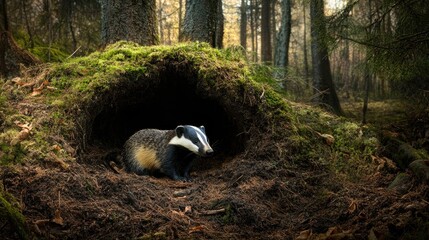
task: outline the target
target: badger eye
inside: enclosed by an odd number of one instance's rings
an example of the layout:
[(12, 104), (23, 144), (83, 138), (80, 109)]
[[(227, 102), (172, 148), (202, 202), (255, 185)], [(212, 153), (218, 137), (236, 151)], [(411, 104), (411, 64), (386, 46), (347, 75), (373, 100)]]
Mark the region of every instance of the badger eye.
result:
[(193, 144), (197, 145), (198, 141), (195, 140), (191, 142), (193, 142)]

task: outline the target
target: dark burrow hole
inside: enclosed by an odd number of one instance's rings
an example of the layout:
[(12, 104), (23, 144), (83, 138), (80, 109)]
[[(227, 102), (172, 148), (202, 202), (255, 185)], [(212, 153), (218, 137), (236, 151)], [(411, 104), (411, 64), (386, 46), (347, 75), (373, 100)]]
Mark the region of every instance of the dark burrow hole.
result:
[[(198, 161), (195, 167), (204, 168), (209, 168), (231, 158), (244, 150), (246, 140), (243, 127), (237, 119), (236, 112), (227, 112), (226, 108), (222, 102), (206, 92), (196, 89), (196, 82), (193, 77), (186, 77), (175, 71), (166, 71), (158, 80), (147, 80), (146, 84), (129, 89), (115, 99), (110, 106), (104, 106), (94, 119), (90, 138), (89, 145), (108, 149), (121, 149), (127, 139), (138, 130), (147, 128), (166, 129), (175, 129), (176, 126), (185, 124), (199, 126), (204, 125), (210, 142), (215, 152), (212, 163), (206, 164), (211, 161)], [(205, 162), (204, 166), (200, 166), (199, 162)], [(221, 93), (215, 96), (222, 96)]]

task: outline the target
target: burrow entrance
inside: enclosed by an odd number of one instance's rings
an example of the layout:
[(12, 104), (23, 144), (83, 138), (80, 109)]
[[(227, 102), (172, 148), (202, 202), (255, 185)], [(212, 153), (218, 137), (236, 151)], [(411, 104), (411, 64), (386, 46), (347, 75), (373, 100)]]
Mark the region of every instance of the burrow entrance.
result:
[(89, 146), (96, 146), (108, 149), (120, 149), (128, 138), (138, 130), (147, 128), (166, 129), (173, 129), (178, 125), (188, 124), (198, 126), (204, 125), (210, 142), (215, 151), (214, 157), (219, 156), (223, 159), (229, 159), (244, 150), (247, 141), (244, 127), (234, 107), (228, 106), (229, 101), (221, 100), (218, 96), (229, 97), (219, 93), (215, 94), (201, 87), (195, 74), (187, 70), (180, 70), (176, 67), (172, 68), (167, 67), (155, 78), (148, 78), (138, 79), (132, 84), (125, 84), (112, 89), (116, 93), (106, 97), (110, 99), (102, 103), (102, 107), (94, 109), (94, 113), (89, 141)]

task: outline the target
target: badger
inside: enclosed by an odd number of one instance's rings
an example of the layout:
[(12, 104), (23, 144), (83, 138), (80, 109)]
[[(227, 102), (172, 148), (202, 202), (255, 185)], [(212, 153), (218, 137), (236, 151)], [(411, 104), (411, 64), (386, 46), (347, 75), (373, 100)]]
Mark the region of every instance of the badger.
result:
[(144, 129), (137, 132), (130, 137), (124, 144), (123, 157), (123, 161), (127, 172), (133, 172), (140, 175), (155, 175), (160, 173), (165, 175), (174, 180), (190, 181), (190, 177), (189, 173), (193, 160), (197, 155), (204, 157), (212, 155), (214, 151), (210, 145), (206, 135), (204, 126), (198, 127), (190, 125), (179, 125), (173, 130)]

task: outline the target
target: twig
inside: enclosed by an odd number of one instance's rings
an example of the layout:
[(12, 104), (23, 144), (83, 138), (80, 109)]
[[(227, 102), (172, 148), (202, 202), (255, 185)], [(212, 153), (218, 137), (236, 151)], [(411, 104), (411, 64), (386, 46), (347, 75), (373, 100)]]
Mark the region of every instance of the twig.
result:
[(213, 210), (208, 210), (200, 213), (203, 215), (214, 215), (222, 213), (226, 212), (225, 211), (225, 209), (223, 208), (219, 209)]
[(262, 87), (262, 91), (263, 89), (261, 96), (260, 94), (260, 99), (262, 99), (264, 97), (265, 91), (264, 87)]
[(66, 58), (66, 60), (72, 57), (81, 47), (80, 45), (71, 55)]

